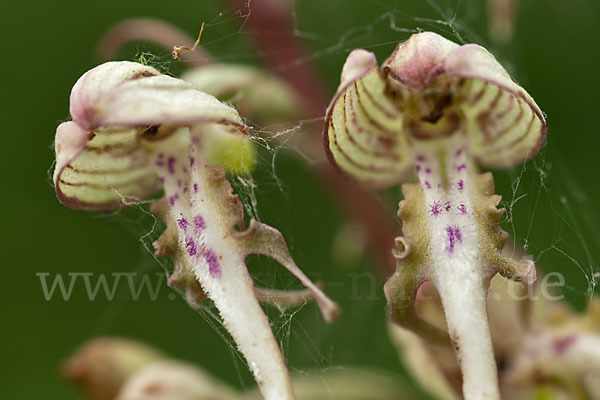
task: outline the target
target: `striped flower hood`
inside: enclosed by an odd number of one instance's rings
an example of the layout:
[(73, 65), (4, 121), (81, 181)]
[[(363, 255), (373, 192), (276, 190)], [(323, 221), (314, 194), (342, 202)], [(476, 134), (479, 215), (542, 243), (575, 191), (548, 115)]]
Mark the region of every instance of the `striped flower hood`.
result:
[(509, 74), (485, 48), (474, 44), (458, 45), (430, 31), (411, 35), (408, 41), (399, 44), (380, 69), (373, 53), (360, 49), (351, 52), (343, 68), (340, 86), (328, 109), (324, 138), (330, 160), (344, 172), (362, 183), (377, 187), (384, 187), (404, 180), (416, 168), (409, 149), (417, 142), (457, 135), (467, 136), (470, 156), (484, 167), (504, 167), (516, 165), (536, 154), (545, 141), (546, 125), (543, 114), (531, 96), (510, 78)]

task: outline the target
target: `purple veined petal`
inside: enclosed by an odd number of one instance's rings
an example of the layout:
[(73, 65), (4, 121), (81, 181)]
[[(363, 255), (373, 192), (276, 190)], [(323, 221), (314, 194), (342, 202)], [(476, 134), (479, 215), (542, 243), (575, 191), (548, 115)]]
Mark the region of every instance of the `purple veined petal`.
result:
[(116, 86), (126, 81), (137, 79), (141, 77), (155, 76), (161, 74), (156, 69), (139, 63), (123, 61), (117, 62), (108, 62), (100, 65), (88, 71), (80, 77), (73, 87), (70, 98), (70, 112), (73, 119), (78, 125), (87, 130), (92, 130), (102, 125), (98, 120), (97, 106), (99, 101)]
[(99, 129), (93, 133), (89, 133), (73, 121), (62, 123), (57, 129), (55, 147), (57, 163), (54, 173), (54, 183), (58, 199), (65, 205), (71, 208), (93, 210), (105, 210), (118, 208), (126, 203), (147, 198), (158, 189), (158, 179), (148, 160), (148, 154), (137, 142), (137, 131), (133, 129)]
[(331, 161), (342, 171), (360, 182), (375, 187), (387, 186), (403, 179), (412, 170), (412, 162), (408, 154), (406, 139), (402, 131), (403, 113), (386, 94), (386, 82), (381, 75), (374, 55), (364, 50), (354, 50), (349, 56), (344, 66), (340, 86), (327, 111), (326, 130), (324, 135), (325, 147)]

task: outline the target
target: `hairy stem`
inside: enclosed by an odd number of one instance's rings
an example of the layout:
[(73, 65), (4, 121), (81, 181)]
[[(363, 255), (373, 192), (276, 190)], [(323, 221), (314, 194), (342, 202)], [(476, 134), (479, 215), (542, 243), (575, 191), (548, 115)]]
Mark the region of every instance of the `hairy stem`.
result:
[(426, 145), (416, 146), (415, 160), (426, 206), (431, 264), (429, 278), (438, 289), (442, 302), (450, 335), (460, 363), (463, 375), (463, 391), (465, 399), (499, 399), (497, 373), (486, 309), (486, 295), (489, 278), (481, 251), (477, 224), (470, 196), (471, 190), (467, 165), (466, 148), (460, 142), (453, 145), (435, 147)]

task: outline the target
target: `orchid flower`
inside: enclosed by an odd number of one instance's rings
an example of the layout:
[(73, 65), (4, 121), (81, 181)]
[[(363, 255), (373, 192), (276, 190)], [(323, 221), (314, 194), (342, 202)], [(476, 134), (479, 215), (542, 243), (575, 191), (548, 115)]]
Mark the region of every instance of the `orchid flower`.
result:
[(396, 323), (409, 327), (425, 337), (438, 342), (448, 342), (447, 335), (419, 318), (414, 314), (414, 301), (418, 288), (426, 281), (432, 282), (440, 294), (450, 338), (461, 363), (464, 399), (499, 399), (497, 374), (486, 310), (486, 295), (490, 280), (497, 273), (518, 280), (529, 282), (535, 281), (535, 265), (527, 258), (518, 262), (500, 254), (508, 236), (499, 223), (504, 210), (496, 209), (502, 197), (495, 195), (492, 174), (476, 174), (474, 166), (499, 167), (514, 166), (533, 156), (544, 143), (546, 132), (545, 120), (534, 100), (509, 75), (488, 51), (475, 44), (458, 45), (434, 33), (422, 32), (400, 44), (379, 70), (374, 54), (360, 49), (351, 52), (343, 68), (340, 85), (327, 113), (325, 143), (330, 159), (340, 170), (366, 185), (384, 187), (405, 180), (416, 172), (419, 184), (403, 184), (404, 200), (400, 202), (398, 214), (403, 221), (402, 236), (397, 238), (393, 254), (397, 261), (397, 270), (385, 285), (390, 318)]
[[(496, 359), (502, 366), (499, 377), (501, 391), (503, 398), (518, 399), (546, 398), (550, 399), (575, 398), (597, 399), (600, 395), (600, 388), (597, 383), (600, 376), (600, 301), (593, 299), (585, 315), (577, 315), (566, 303), (550, 298), (556, 294), (545, 292), (541, 284), (527, 288), (497, 274), (492, 280), (488, 302), (489, 317)], [(453, 356), (451, 347), (434, 345), (420, 338), (413, 332), (394, 324), (390, 326), (391, 337), (408, 369), (425, 390), (437, 399), (460, 400), (460, 367)], [(419, 292), (416, 308), (420, 316), (440, 328), (444, 327), (444, 311), (431, 285), (424, 285)]]
[(226, 327), (244, 355), (265, 399), (294, 399), (283, 356), (264, 313), (257, 300), (253, 283), (245, 264), (246, 255), (254, 253), (266, 255), (278, 261), (302, 282), (315, 299), (325, 319), (330, 323), (338, 315), (338, 307), (322, 291), (309, 280), (295, 264), (279, 231), (252, 219), (245, 230), (243, 210), (238, 197), (233, 195), (223, 167), (210, 165), (210, 149), (207, 145), (207, 138), (218, 137), (231, 142), (248, 140), (246, 134), (247, 128), (234, 108), (201, 91), (184, 81), (160, 74), (156, 69), (142, 64), (127, 62), (108, 62), (88, 71), (77, 81), (71, 93), (70, 111), (73, 120), (61, 124), (57, 129), (55, 144), (56, 153), (55, 188), (59, 201), (72, 208), (94, 210), (114, 209), (146, 199), (162, 187), (165, 198), (152, 208), (167, 221), (168, 228), (155, 243), (156, 256), (168, 255), (174, 258), (176, 270), (171, 282), (183, 273), (191, 273), (201, 290), (216, 306)]

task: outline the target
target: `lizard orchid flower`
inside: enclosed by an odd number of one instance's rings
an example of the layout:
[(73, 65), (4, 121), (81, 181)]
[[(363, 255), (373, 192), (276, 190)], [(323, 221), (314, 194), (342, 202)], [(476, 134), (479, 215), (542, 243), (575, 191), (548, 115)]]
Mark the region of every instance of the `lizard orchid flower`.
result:
[(252, 219), (246, 230), (240, 199), (233, 193), (222, 166), (213, 166), (209, 161), (215, 136), (229, 142), (248, 141), (247, 128), (235, 109), (181, 80), (162, 75), (152, 67), (130, 62), (107, 62), (85, 73), (72, 88), (70, 108), (72, 121), (62, 123), (57, 129), (55, 144), (57, 162), (54, 179), (57, 196), (62, 203), (72, 208), (95, 210), (114, 209), (146, 199), (162, 187), (165, 196), (152, 207), (167, 223), (167, 229), (154, 244), (157, 256), (168, 255), (175, 260), (175, 272), (169, 281), (173, 285), (184, 274), (198, 286), (196, 291), (211, 299), (219, 311), (224, 324), (243, 353), (264, 397), (268, 399), (294, 399), (283, 356), (260, 304), (245, 263), (246, 256), (251, 253), (266, 255), (278, 261), (301, 281), (316, 301), (327, 321), (332, 321), (338, 314), (337, 305), (309, 280), (295, 264), (280, 231)]
[(508, 236), (499, 223), (504, 210), (496, 209), (502, 197), (495, 195), (492, 175), (475, 173), (475, 164), (487, 167), (505, 167), (517, 165), (536, 153), (545, 141), (546, 125), (541, 111), (529, 94), (515, 82), (487, 50), (475, 44), (458, 45), (434, 33), (422, 32), (400, 44), (380, 69), (373, 53), (358, 49), (351, 52), (343, 68), (340, 86), (328, 109), (324, 140), (330, 159), (340, 170), (366, 185), (384, 187), (406, 180), (416, 173), (419, 184), (403, 184), (404, 199), (399, 206), (403, 235), (397, 238), (394, 253), (397, 263), (396, 273), (386, 282), (385, 289), (391, 319), (418, 332), (429, 339), (447, 342), (448, 336), (415, 316), (414, 301), (418, 288), (426, 281), (432, 282), (439, 292), (444, 310), (449, 334), (462, 368), (464, 398), (469, 399), (499, 399), (497, 374), (486, 310), (486, 296), (490, 281), (496, 273), (527, 282), (535, 281), (535, 265), (529, 260), (515, 261), (500, 254)]

